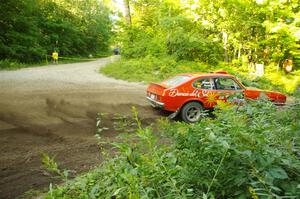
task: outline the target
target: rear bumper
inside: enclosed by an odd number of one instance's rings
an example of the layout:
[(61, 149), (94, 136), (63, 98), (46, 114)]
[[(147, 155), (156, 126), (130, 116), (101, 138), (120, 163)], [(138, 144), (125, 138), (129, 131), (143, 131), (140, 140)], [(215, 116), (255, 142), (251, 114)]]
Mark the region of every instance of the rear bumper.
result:
[(153, 107), (163, 109), (164, 107), (164, 103), (160, 102), (157, 101), (149, 97), (146, 97), (146, 98), (150, 103)]

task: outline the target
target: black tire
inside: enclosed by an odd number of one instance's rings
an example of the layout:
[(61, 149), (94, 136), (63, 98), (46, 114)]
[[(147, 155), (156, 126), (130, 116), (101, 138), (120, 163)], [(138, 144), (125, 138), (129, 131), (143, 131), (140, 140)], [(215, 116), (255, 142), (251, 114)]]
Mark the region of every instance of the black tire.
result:
[(197, 102), (190, 102), (186, 104), (185, 104), (181, 111), (181, 117), (185, 122), (190, 123), (195, 123), (199, 121), (200, 121), (203, 116), (203, 108), (201, 104)]

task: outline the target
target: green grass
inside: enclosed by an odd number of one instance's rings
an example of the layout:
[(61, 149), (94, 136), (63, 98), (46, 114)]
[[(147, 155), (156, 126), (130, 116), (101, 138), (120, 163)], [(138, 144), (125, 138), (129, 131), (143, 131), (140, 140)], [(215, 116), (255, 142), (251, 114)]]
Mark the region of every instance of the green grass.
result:
[(218, 70), (224, 70), (239, 77), (244, 84), (249, 87), (257, 87), (263, 89), (278, 91), (286, 93), (290, 95), (294, 94), (296, 92), (300, 82), (300, 70), (297, 70), (287, 75), (281, 71), (277, 72), (271, 69), (277, 67), (273, 66), (266, 66), (264, 77), (258, 77), (254, 75), (250, 75), (246, 65), (240, 65), (222, 63), (215, 65), (209, 65), (197, 62), (187, 61), (176, 61), (171, 57), (164, 57), (158, 58), (149, 56), (144, 58), (136, 59), (130, 59), (128, 60), (123, 58), (119, 61), (107, 65), (106, 67), (102, 68), (100, 72), (108, 76), (129, 81), (143, 82), (147, 83), (152, 82), (159, 82), (167, 78), (175, 75), (179, 73), (192, 72), (210, 72)]
[(171, 57), (167, 57), (157, 58), (149, 56), (142, 59), (130, 59), (128, 60), (123, 58), (119, 61), (109, 64), (105, 67), (101, 69), (101, 72), (111, 77), (124, 80), (131, 81), (146, 82), (144, 83), (155, 82), (160, 81), (171, 76), (179, 73), (201, 71), (209, 71), (209, 67), (205, 64), (195, 62), (187, 61), (183, 61), (177, 62)]

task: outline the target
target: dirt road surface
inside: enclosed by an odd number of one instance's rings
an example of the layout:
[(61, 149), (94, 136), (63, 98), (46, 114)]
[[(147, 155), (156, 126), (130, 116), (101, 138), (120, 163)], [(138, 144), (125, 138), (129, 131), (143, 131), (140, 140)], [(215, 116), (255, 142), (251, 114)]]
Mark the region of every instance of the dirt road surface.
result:
[(112, 127), (114, 114), (129, 114), (132, 106), (136, 107), (144, 121), (152, 121), (159, 116), (148, 105), (145, 99), (145, 92), (146, 86), (138, 83), (130, 83), (106, 77), (98, 73), (99, 68), (119, 57), (109, 57), (90, 62), (27, 68), (15, 71), (0, 71), (0, 78), (0, 198), (14, 198), (31, 189), (39, 189), (47, 187), (54, 180), (45, 174), (41, 166), (41, 154), (45, 153), (54, 156), (60, 167), (74, 170), (77, 174), (90, 169), (101, 162), (101, 158), (95, 137), (96, 113), (107, 113), (104, 123), (109, 129), (104, 132), (104, 136), (113, 138), (117, 133)]

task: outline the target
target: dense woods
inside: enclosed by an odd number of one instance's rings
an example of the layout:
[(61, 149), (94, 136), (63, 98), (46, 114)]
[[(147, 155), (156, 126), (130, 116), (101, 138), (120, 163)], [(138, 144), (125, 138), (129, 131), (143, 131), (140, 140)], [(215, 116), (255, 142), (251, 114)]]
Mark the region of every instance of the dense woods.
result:
[(54, 50), (58, 51), (61, 56), (73, 56), (78, 55), (82, 56), (107, 51), (109, 45), (109, 41), (111, 28), (111, 21), (109, 15), (110, 11), (102, 1), (94, 0), (78, 1), (68, 0), (1, 0), (0, 13), (0, 59), (7, 59), (25, 62), (38, 62), (45, 59), (45, 56), (51, 54)]
[(252, 62), (277, 65), (287, 58), (292, 58), (299, 64), (300, 15), (299, 8), (299, 0), (270, 1), (272, 0), (214, 0), (185, 0), (187, 1), (175, 0), (162, 1), (156, 0), (135, 0), (133, 1), (127, 1), (131, 8), (127, 14), (130, 15), (130, 22), (127, 16), (120, 24), (118, 44), (122, 46), (122, 52), (124, 56), (131, 58), (150, 56), (172, 56), (179, 60), (188, 60), (215, 63), (219, 61), (233, 62), (246, 62), (249, 58)]
[[(120, 47), (123, 60), (111, 64), (101, 70), (105, 74), (113, 77), (132, 81), (157, 82), (179, 73), (200, 71), (207, 72), (218, 70), (225, 70), (243, 79), (247, 86), (279, 91), (295, 95), (300, 81), (300, 5), (298, 0), (283, 0), (279, 1), (271, 0), (186, 0), (170, 0), (166, 1), (148, 0), (130, 0), (124, 2), (124, 15), (116, 24), (115, 32), (117, 36), (114, 40), (116, 46)], [(260, 77), (256, 75), (256, 63), (264, 67), (264, 76)], [(286, 72), (284, 64), (289, 63), (294, 69), (290, 72)]]
[[(299, 0), (272, 1), (268, 0), (241, 0), (235, 1), (199, 0), (125, 0), (122, 5), (125, 14), (115, 21), (115, 25), (113, 29), (117, 36), (113, 41), (116, 46), (121, 48), (123, 56), (129, 58), (139, 58), (148, 56), (161, 57), (170, 56), (177, 61), (182, 60), (197, 61), (209, 63), (216, 63), (220, 61), (232, 62), (238, 65), (250, 61), (276, 67), (282, 64), (283, 60), (287, 58), (292, 58), (295, 64), (299, 66), (300, 12)], [(85, 55), (106, 51), (109, 45), (112, 27), (112, 15), (108, 7), (116, 2), (112, 1), (92, 0), (84, 1), (60, 0), (2, 0), (0, 11), (0, 59), (11, 59), (26, 62), (38, 62), (55, 49), (62, 55)]]

